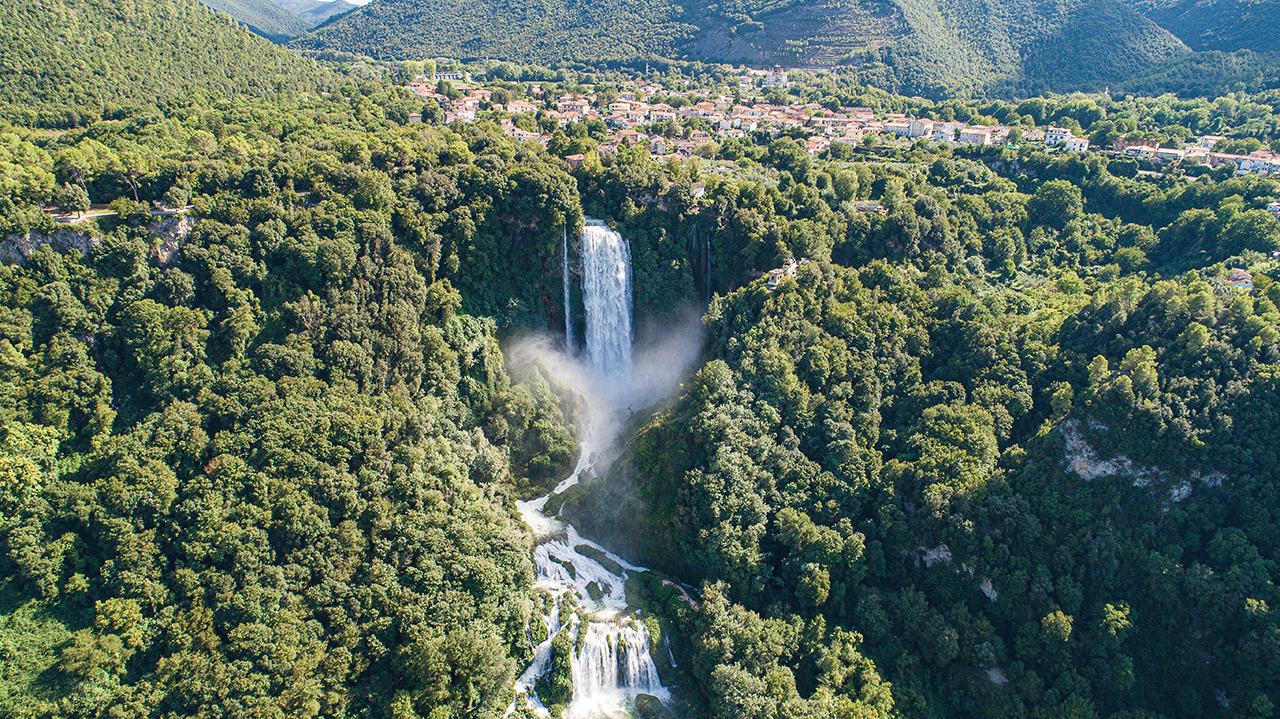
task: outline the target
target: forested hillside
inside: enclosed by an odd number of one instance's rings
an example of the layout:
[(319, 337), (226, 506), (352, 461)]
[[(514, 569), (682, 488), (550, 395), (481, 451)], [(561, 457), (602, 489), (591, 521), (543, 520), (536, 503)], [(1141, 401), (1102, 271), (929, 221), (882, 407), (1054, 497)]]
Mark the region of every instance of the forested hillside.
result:
[(679, 20), (679, 8), (669, 0), (608, 0), (596, 3), (581, 3), (558, 0), (543, 4), (508, 3), (491, 0), (466, 0), (442, 5), (429, 5), (413, 2), (375, 2), (294, 42), (299, 47), (357, 52), (381, 59), (415, 59), (439, 56), (463, 58), (499, 58), (556, 64), (573, 61), (622, 61), (676, 53), (680, 41), (695, 29)]
[[(712, 360), (701, 369), (678, 407), (642, 431), (633, 465), (672, 544), (662, 554), (731, 599), (685, 613), (695, 667), (720, 717), (740, 716), (753, 706), (811, 706), (818, 717), (822, 687), (874, 705), (881, 678), (891, 681), (893, 705), (902, 716), (996, 717), (1113, 716), (1128, 710), (1170, 717), (1269, 715), (1280, 655), (1275, 614), (1275, 475), (1267, 428), (1279, 419), (1275, 403), (1277, 348), (1276, 284), (1268, 284), (1256, 301), (1214, 293), (1212, 279), (1193, 276), (1157, 283), (1130, 281), (1074, 296), (1053, 285), (1033, 292), (976, 287), (936, 270), (927, 274), (873, 262), (858, 272), (812, 263), (772, 295), (759, 284), (730, 296), (711, 310)], [(828, 669), (855, 648), (878, 667), (878, 677)], [(871, 716), (894, 716), (881, 697)]]
[(344, 0), (200, 0), (203, 4), (230, 15), (243, 23), (256, 33), (277, 42), (283, 42), (300, 35), (333, 17), (349, 11), (359, 6)]
[(1034, 92), (1042, 88), (1069, 89), (1116, 83), (1188, 51), (1180, 41), (1117, 0), (1075, 0), (1065, 3), (1023, 0), (1013, 3), (977, 3), (942, 0), (865, 0), (858, 2), (740, 2), (724, 4), (654, 0), (635, 2), (523, 4), (476, 0), (431, 7), (405, 0), (385, 0), (364, 8), (295, 42), (301, 47), (352, 51), (388, 59), (411, 59), (441, 55), (466, 58), (497, 58), (554, 65), (566, 62), (627, 62), (659, 57), (764, 65), (776, 63), (792, 66), (848, 64), (888, 68), (887, 81), (912, 93), (1009, 91)]
[(1149, 71), (1126, 80), (1115, 86), (1118, 91), (1147, 95), (1155, 95), (1172, 92), (1184, 97), (1196, 97), (1213, 98), (1230, 92), (1263, 90), (1280, 88), (1280, 53), (1206, 51), (1180, 56)]
[(1229, 51), (1246, 49), (1267, 52), (1280, 52), (1280, 32), (1275, 31), (1280, 25), (1280, 3), (1275, 0), (1129, 0), (1131, 5), (1197, 50), (1218, 50)]
[[(0, 269), (0, 694), (1, 716), (89, 716), (126, 704), (142, 715), (412, 715), (499, 716), (506, 704), (533, 603), (528, 541), (508, 499), (528, 482), (559, 478), (575, 450), (560, 403), (540, 381), (515, 385), (505, 371), (490, 307), (512, 308), (534, 287), (503, 285), (494, 274), (464, 301), (455, 287), (472, 287), (480, 266), (521, 246), (517, 261), (502, 264), (522, 280), (542, 274), (540, 242), (552, 258), (560, 224), (579, 214), (570, 178), (541, 159), (447, 131), (397, 129), (379, 107), (408, 111), (393, 91), (296, 105), (252, 103), (198, 111), (182, 120), (149, 115), (65, 135), (48, 147), (5, 133), (0, 147), (24, 153), (31, 181), (18, 185), (7, 168), (2, 202), (6, 247), (25, 231), (53, 232), (37, 208), (59, 182), (86, 189), (94, 201), (116, 198), (120, 216), (83, 229), (96, 237), (84, 255), (42, 244)], [(181, 225), (155, 225), (109, 159), (131, 154), (147, 156), (147, 169), (134, 178), (141, 199), (196, 205)]]
[(298, 36), (317, 24), (308, 22), (301, 17), (270, 0), (201, 0), (202, 4), (219, 11), (224, 12), (243, 22), (253, 31), (269, 39), (280, 41)]
[(282, 6), (304, 19), (312, 27), (318, 25), (335, 16), (352, 10), (360, 6), (346, 0), (282, 0)]
[[(777, 140), (765, 152), (740, 154), (737, 164), (781, 172), (777, 186), (716, 182), (679, 225), (711, 242), (716, 286), (725, 288), (794, 256), (813, 258), (771, 292), (762, 278), (715, 300), (708, 311), (706, 361), (676, 404), (645, 423), (606, 479), (572, 492), (562, 506), (575, 527), (705, 590), (696, 607), (668, 588), (654, 587), (650, 598), (673, 616), (690, 678), (708, 694), (709, 716), (910, 716), (985, 717), (1203, 716), (1269, 715), (1280, 680), (1280, 626), (1271, 610), (1280, 545), (1274, 532), (1276, 471), (1268, 428), (1278, 420), (1273, 396), (1280, 359), (1280, 288), (1262, 251), (1280, 250), (1280, 223), (1259, 208), (1280, 193), (1277, 182), (1254, 178), (1157, 184), (1110, 174), (1105, 159), (1036, 159), (987, 150), (970, 158), (890, 155), (875, 163), (814, 162), (789, 140)], [(674, 233), (663, 213), (611, 210), (607, 197), (651, 195), (654, 185), (634, 170), (608, 169), (585, 184), (584, 203), (592, 213), (619, 211), (631, 237)], [(869, 196), (885, 202), (886, 214), (854, 214), (841, 199)], [(1229, 287), (1226, 267), (1254, 267), (1253, 292)]]
[(35, 3), (19, 0), (0, 0), (0, 116), (15, 120), (74, 121), (96, 118), (125, 106), (168, 104), (213, 98), (311, 91), (334, 84), (331, 72), (253, 34), (230, 19), (189, 0), (51, 0)]

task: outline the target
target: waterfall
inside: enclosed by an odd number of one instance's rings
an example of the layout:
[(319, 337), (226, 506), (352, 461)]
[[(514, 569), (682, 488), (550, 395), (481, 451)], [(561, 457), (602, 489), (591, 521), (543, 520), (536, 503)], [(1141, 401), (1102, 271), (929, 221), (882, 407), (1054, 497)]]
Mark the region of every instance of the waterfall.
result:
[(583, 290), (586, 324), (586, 352), (590, 365), (600, 376), (625, 383), (631, 376), (632, 312), (631, 262), (629, 246), (620, 235), (601, 222), (588, 219), (582, 233)]
[(569, 266), (569, 250), (566, 226), (562, 226), (562, 275), (564, 312), (566, 343), (566, 353), (571, 357), (576, 353), (576, 342), (572, 308), (571, 276)]
[[(551, 716), (537, 692), (538, 682), (558, 660), (554, 655), (553, 639), (557, 631), (571, 631), (575, 647), (569, 659), (573, 686), (572, 697), (562, 716), (566, 719), (603, 719), (628, 715), (638, 694), (649, 694), (666, 703), (671, 697), (658, 676), (647, 627), (631, 614), (625, 591), (629, 573), (646, 571), (580, 536), (574, 527), (544, 512), (548, 499), (576, 485), (585, 472), (602, 470), (593, 465), (599, 452), (613, 440), (613, 432), (587, 422), (578, 427), (581, 451), (577, 466), (549, 495), (518, 504), (523, 519), (537, 537), (533, 557), (536, 574), (535, 590), (545, 593), (550, 605), (542, 618), (546, 638), (535, 645), (533, 660), (516, 682), (516, 698), (507, 711), (509, 717), (526, 704), (539, 718)], [(584, 382), (603, 384), (616, 391), (609, 399), (615, 403), (632, 388), (632, 297), (630, 251), (626, 240), (603, 223), (588, 218), (582, 232), (582, 281), (585, 325), (584, 360), (586, 372), (578, 362), (568, 362)], [(567, 233), (561, 250), (565, 290), (566, 342), (571, 354), (574, 349)], [(621, 404), (610, 404), (603, 413), (611, 419), (599, 423), (607, 427), (619, 423)], [(576, 611), (562, 616), (559, 602), (571, 596)]]
[(585, 719), (608, 714), (610, 707), (616, 706), (625, 694), (646, 693), (655, 694), (663, 692), (656, 668), (649, 652), (649, 636), (643, 626), (634, 626), (603, 622), (594, 622), (579, 630), (585, 632), (580, 648), (572, 662), (573, 698), (565, 715), (566, 719)]

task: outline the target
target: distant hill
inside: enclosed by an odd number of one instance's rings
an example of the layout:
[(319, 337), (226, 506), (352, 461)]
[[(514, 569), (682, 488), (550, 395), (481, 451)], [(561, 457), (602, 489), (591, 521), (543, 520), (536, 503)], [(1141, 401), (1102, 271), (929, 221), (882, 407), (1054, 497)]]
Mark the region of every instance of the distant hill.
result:
[(1135, 8), (1197, 50), (1251, 50), (1263, 52), (1280, 52), (1280, 0), (1129, 0)]
[(1009, 89), (1068, 89), (1113, 83), (1190, 51), (1181, 41), (1120, 0), (727, 0), (713, 4), (700, 0), (602, 0), (590, 4), (571, 0), (462, 0), (428, 5), (415, 0), (379, 0), (295, 41), (299, 46), (354, 51), (389, 60), (442, 55), (466, 59), (495, 58), (553, 64), (569, 61), (629, 61), (652, 56), (758, 65), (819, 66), (854, 64), (887, 68), (890, 83), (908, 92), (936, 93)]
[(440, 55), (468, 58), (495, 57), (552, 64), (570, 60), (628, 60), (640, 57), (675, 54), (677, 48), (696, 28), (679, 21), (679, 8), (667, 0), (599, 0), (589, 3), (574, 0), (456, 0), (446, 3), (424, 3), (417, 0), (378, 0), (325, 26), (294, 43), (304, 47), (354, 51), (377, 58), (401, 59)]
[(304, 20), (311, 28), (323, 23), (331, 18), (356, 9), (361, 6), (346, 0), (279, 0), (281, 6)]
[(201, 0), (202, 3), (212, 8), (229, 14), (244, 23), (257, 33), (272, 40), (281, 41), (298, 36), (318, 24), (305, 19), (270, 0)]
[(189, 0), (0, 0), (0, 117), (48, 123), (76, 122), (124, 105), (164, 104), (193, 98), (267, 94), (292, 90), (312, 90), (333, 83), (334, 75), (316, 63), (264, 40), (228, 18)]
[(204, 5), (228, 14), (240, 21), (256, 33), (276, 42), (284, 42), (300, 35), (332, 18), (360, 7), (356, 4), (345, 0), (200, 0)]

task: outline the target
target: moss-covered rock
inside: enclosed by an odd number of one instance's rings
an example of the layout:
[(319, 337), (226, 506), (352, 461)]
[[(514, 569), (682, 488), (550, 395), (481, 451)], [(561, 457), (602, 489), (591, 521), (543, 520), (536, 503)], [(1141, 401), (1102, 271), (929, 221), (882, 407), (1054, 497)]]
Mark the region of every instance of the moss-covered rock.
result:
[(575, 551), (593, 560), (610, 572), (616, 575), (620, 575), (624, 573), (624, 569), (619, 563), (612, 559), (603, 551), (590, 545), (580, 544), (575, 547)]
[(538, 695), (548, 707), (568, 704), (572, 697), (573, 689), (571, 658), (575, 649), (573, 637), (568, 627), (564, 627), (552, 640), (552, 656), (550, 669), (539, 681), (537, 685)]
[(675, 719), (672, 713), (656, 696), (645, 694), (641, 694), (636, 697), (635, 704), (635, 713), (638, 719)]

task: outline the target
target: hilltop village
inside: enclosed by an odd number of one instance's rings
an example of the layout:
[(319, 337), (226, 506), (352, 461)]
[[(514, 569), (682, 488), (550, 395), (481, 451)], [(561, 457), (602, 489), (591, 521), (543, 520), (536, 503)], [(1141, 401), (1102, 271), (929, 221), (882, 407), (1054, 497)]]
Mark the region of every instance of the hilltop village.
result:
[[(470, 74), (459, 71), (419, 75), (405, 84), (406, 88), (438, 113), (436, 121), (470, 123), (489, 118), (498, 122), (507, 136), (550, 146), (558, 129), (586, 124), (588, 131), (575, 134), (590, 139), (557, 152), (574, 164), (585, 160), (584, 143), (599, 154), (610, 154), (625, 146), (639, 146), (661, 159), (713, 154), (716, 144), (730, 140), (753, 141), (787, 134), (802, 141), (809, 154), (822, 155), (837, 145), (856, 147), (874, 143), (909, 143), (919, 141), (965, 146), (1018, 148), (1034, 145), (1055, 153), (1097, 153), (1134, 158), (1146, 172), (1159, 172), (1175, 166), (1233, 167), (1235, 174), (1280, 175), (1280, 154), (1264, 147), (1247, 153), (1224, 151), (1225, 135), (1205, 134), (1181, 143), (1162, 142), (1142, 137), (1121, 137), (1107, 144), (1093, 144), (1080, 127), (977, 124), (877, 110), (871, 107), (832, 107), (825, 103), (793, 101), (782, 92), (792, 83), (791, 73), (777, 66), (770, 70), (743, 69), (734, 86), (672, 87), (666, 78), (625, 80), (604, 90), (566, 88), (554, 83), (523, 82), (515, 92), (510, 82), (473, 82)], [(422, 114), (414, 114), (409, 121), (422, 121)]]

